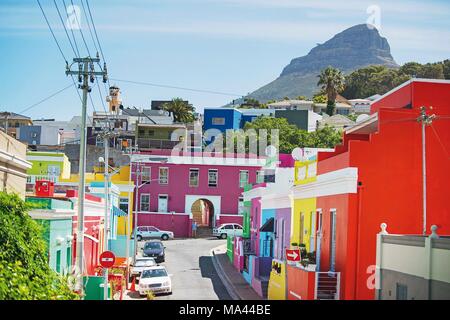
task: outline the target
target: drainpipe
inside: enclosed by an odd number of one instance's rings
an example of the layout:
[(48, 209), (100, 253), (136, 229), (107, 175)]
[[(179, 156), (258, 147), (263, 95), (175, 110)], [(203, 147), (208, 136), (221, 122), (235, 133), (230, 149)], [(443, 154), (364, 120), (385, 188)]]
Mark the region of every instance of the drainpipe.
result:
[(356, 221), (357, 226), (356, 237), (356, 244), (355, 263), (355, 267), (356, 269), (354, 275), (354, 294), (353, 299), (356, 299), (358, 290), (357, 289), (357, 276), (359, 268), (360, 243), (360, 223), (362, 207), (362, 202), (363, 190), (364, 188), (361, 181), (358, 181), (357, 192), (358, 201), (358, 205)]

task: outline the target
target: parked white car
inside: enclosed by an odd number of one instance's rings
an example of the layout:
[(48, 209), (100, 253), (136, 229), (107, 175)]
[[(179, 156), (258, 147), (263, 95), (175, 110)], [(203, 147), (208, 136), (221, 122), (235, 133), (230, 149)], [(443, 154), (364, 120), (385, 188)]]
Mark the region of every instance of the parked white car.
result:
[(243, 234), (243, 229), (241, 225), (233, 223), (226, 223), (228, 224), (223, 224), (219, 227), (213, 229), (213, 236), (214, 236), (221, 239), (225, 239), (229, 236), (242, 236)]
[(163, 240), (167, 240), (175, 238), (174, 237), (174, 232), (170, 231), (161, 230), (154, 226), (139, 226), (137, 229), (137, 233), (136, 237), (139, 242), (143, 239), (150, 238), (155, 238)]
[(172, 292), (171, 280), (170, 276), (167, 272), (166, 268), (163, 266), (156, 266), (152, 267), (146, 268), (142, 271), (139, 283), (139, 293), (141, 296), (146, 295), (148, 291), (152, 291), (154, 294), (165, 293), (171, 294)]
[(131, 269), (131, 275), (134, 276), (139, 277), (143, 270), (150, 267), (157, 266), (157, 264), (154, 258), (148, 257), (144, 257), (140, 258), (136, 258), (136, 262), (135, 263)]

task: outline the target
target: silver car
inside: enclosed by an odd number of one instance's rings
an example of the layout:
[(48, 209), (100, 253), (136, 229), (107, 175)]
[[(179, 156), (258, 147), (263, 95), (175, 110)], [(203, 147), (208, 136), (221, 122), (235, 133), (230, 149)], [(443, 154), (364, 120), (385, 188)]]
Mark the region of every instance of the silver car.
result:
[(157, 264), (154, 258), (148, 257), (139, 257), (141, 258), (136, 258), (135, 264), (132, 266), (131, 271), (131, 276), (134, 277), (139, 278), (143, 270), (150, 267), (157, 266)]
[(161, 230), (153, 226), (140, 226), (138, 227), (137, 228), (137, 232), (136, 237), (137, 241), (140, 241), (145, 238), (157, 238), (163, 240), (173, 239), (174, 237), (174, 233), (170, 231)]

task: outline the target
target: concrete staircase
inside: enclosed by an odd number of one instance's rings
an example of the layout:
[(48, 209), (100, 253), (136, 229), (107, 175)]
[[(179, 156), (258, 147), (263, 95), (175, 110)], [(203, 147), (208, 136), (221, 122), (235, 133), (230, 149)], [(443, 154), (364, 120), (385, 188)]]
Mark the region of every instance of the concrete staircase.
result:
[(197, 227), (197, 238), (208, 238), (213, 236), (212, 233), (212, 229), (211, 227), (203, 226), (201, 227)]
[(338, 293), (339, 289), (339, 273), (332, 273), (320, 272), (315, 275), (318, 277), (317, 282), (317, 300), (335, 300), (339, 299)]

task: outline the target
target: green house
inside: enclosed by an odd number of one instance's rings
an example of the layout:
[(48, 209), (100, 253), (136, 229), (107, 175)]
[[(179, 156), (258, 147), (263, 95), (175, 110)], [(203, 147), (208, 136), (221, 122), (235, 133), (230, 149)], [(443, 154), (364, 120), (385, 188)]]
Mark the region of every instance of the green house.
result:
[(35, 221), (43, 227), (42, 235), (46, 242), (47, 248), (47, 256), (49, 265), (52, 269), (61, 274), (65, 274), (69, 272), (73, 264), (72, 260), (73, 252), (73, 239), (72, 218), (75, 214), (72, 201), (67, 200), (63, 200), (48, 198), (27, 197), (25, 201), (34, 207), (29, 214)]
[(27, 161), (32, 162), (32, 167), (27, 170), (28, 178), (28, 183), (34, 183), (36, 179), (44, 179), (53, 181), (57, 181), (60, 179), (70, 179), (71, 166), (68, 157), (64, 153), (58, 152), (40, 152), (28, 151), (27, 154)]

